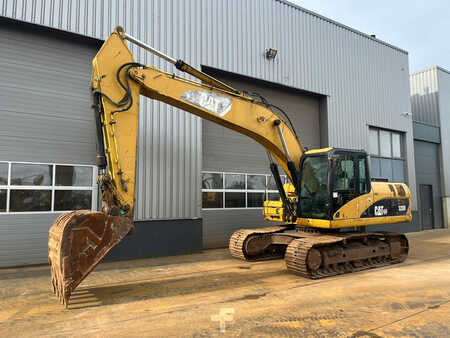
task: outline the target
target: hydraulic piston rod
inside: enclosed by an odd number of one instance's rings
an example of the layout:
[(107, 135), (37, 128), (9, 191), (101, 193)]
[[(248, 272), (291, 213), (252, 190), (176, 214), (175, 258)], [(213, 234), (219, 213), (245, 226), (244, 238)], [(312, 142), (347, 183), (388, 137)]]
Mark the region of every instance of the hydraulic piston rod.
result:
[(117, 27), (116, 29), (120, 34), (122, 38), (131, 42), (174, 65), (178, 69), (187, 73), (193, 76), (207, 84), (213, 87), (228, 91), (235, 93), (239, 93), (236, 89), (214, 78), (207, 74), (196, 69), (185, 62), (181, 59), (177, 60), (150, 46), (147, 44), (125, 33), (122, 27)]
[(287, 161), (291, 161), (291, 160), (287, 146), (283, 133), (281, 127), (281, 122), (280, 120), (276, 120), (275, 119), (274, 124), (277, 128), (281, 141), (285, 154)]

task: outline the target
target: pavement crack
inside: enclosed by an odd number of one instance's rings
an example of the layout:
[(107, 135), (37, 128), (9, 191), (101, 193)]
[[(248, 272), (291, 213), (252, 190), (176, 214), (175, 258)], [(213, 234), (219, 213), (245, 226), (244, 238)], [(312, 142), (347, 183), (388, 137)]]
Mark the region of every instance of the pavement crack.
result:
[(423, 313), (429, 311), (430, 309), (434, 309), (438, 308), (442, 305), (444, 305), (450, 302), (450, 300), (446, 300), (446, 301), (440, 303), (432, 306), (428, 306), (428, 307), (422, 310), (411, 314), (393, 321), (377, 327), (376, 327), (366, 331), (369, 332), (371, 332), (379, 329), (387, 327), (391, 325), (407, 319)]
[(265, 293), (253, 294), (248, 294), (240, 297), (230, 298), (226, 300), (214, 303), (217, 304), (226, 303), (238, 301), (247, 300), (256, 300), (260, 298), (265, 297), (270, 292), (263, 292)]

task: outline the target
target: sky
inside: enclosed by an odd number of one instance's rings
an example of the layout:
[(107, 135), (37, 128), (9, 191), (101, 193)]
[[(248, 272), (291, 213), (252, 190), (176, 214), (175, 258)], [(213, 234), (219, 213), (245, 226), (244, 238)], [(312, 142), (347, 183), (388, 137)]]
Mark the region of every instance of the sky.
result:
[(409, 66), (410, 72), (418, 71), (435, 65), (450, 70), (450, 0), (389, 0), (288, 0), (293, 3), (369, 35), (374, 34), (379, 39), (409, 52)]

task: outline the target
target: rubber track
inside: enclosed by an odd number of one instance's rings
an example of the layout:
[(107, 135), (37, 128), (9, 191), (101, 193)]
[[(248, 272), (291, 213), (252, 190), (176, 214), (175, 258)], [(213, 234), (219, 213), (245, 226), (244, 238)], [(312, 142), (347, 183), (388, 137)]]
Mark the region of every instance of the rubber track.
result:
[(285, 260), (288, 271), (301, 276), (312, 279), (316, 279), (364, 270), (380, 267), (403, 262), (406, 258), (408, 249), (406, 246), (406, 252), (399, 258), (395, 259), (383, 257), (378, 257), (366, 260), (363, 266), (356, 267), (352, 265), (350, 261), (345, 263), (340, 263), (337, 267), (328, 269), (320, 268), (314, 272), (309, 271), (306, 262), (308, 254), (310, 249), (338, 243), (351, 238), (362, 238), (368, 236), (373, 238), (375, 237), (384, 238), (388, 242), (395, 237), (399, 237), (408, 243), (405, 235), (398, 233), (367, 233), (365, 234), (351, 234), (348, 236), (336, 236), (322, 235), (311, 237), (300, 238), (292, 241), (286, 250)]
[(232, 256), (239, 259), (247, 261), (256, 261), (274, 259), (281, 258), (283, 256), (264, 253), (260, 256), (253, 257), (249, 257), (245, 254), (244, 250), (244, 246), (246, 241), (250, 236), (267, 235), (275, 233), (279, 233), (292, 228), (291, 227), (277, 226), (271, 227), (260, 228), (252, 229), (244, 229), (238, 230), (234, 232), (229, 241), (229, 250)]

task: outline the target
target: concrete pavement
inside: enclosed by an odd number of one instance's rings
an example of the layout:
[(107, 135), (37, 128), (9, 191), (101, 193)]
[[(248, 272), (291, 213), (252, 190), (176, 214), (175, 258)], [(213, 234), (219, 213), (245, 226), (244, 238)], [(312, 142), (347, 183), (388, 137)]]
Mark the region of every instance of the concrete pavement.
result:
[(297, 336), (320, 337), (326, 336), (361, 337), (395, 336), (404, 337), (450, 337), (450, 230), (437, 230), (408, 235), (411, 249), (409, 258), (402, 264), (319, 280), (309, 280), (287, 273), (283, 260), (250, 263), (232, 259), (226, 249), (208, 250), (201, 254), (108, 263), (101, 264), (80, 286), (73, 295), (68, 310), (64, 309), (50, 291), (50, 273), (47, 266), (0, 270), (0, 336), (155, 336), (190, 336), (199, 337), (222, 336)]

